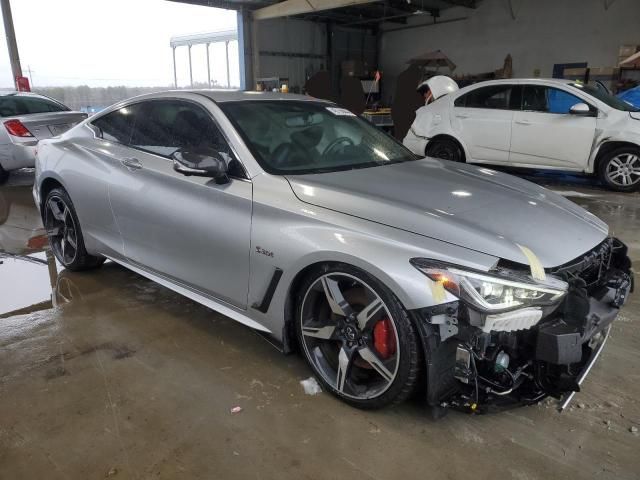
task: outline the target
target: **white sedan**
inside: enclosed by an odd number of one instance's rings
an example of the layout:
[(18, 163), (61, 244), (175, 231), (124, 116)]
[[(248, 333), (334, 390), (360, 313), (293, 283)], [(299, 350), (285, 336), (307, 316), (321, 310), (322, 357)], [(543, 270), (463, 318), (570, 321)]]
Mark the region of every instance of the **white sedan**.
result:
[(553, 169), (596, 174), (607, 187), (619, 191), (633, 191), (640, 188), (640, 110), (596, 87), (568, 80), (532, 79), (511, 79), (482, 82), (472, 85), (440, 98), (431, 104), (418, 110), (416, 119), (404, 142), (415, 154), (472, 163), (543, 169)]

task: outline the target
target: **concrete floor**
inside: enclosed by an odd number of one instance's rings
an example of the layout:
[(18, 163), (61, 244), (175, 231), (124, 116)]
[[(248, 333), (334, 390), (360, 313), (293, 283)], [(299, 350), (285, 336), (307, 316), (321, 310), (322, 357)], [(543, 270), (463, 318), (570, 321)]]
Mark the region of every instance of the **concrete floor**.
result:
[[(298, 381), (311, 376), (301, 357), (282, 355), (252, 331), (111, 263), (92, 273), (70, 273), (60, 268), (43, 249), (42, 231), (30, 197), (31, 174), (22, 172), (0, 189), (0, 247), (17, 254), (28, 254), (42, 263), (7, 257), (0, 267), (0, 479), (190, 478), (255, 479), (345, 478), (512, 479), (636, 479), (640, 477), (640, 436), (629, 429), (640, 426), (640, 296), (636, 292), (614, 325), (611, 340), (571, 409), (561, 415), (546, 404), (494, 415), (474, 417), (454, 412), (434, 423), (417, 400), (383, 411), (365, 412), (351, 408), (326, 393), (306, 396)], [(640, 195), (618, 195), (581, 183), (567, 186), (552, 185), (605, 220), (630, 247), (633, 260), (640, 263)], [(243, 407), (240, 413), (229, 412), (235, 406)]]

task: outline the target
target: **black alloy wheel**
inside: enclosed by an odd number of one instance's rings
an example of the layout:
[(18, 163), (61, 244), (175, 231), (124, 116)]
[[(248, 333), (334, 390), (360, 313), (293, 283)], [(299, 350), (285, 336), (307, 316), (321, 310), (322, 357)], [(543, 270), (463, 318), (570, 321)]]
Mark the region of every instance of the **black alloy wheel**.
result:
[(419, 361), (418, 343), (414, 328), (406, 312), (398, 300), (379, 282), (360, 270), (345, 265), (326, 269), (309, 277), (301, 290), (297, 312), (297, 331), (300, 344), (308, 362), (325, 388), (352, 405), (363, 408), (377, 408), (398, 402), (410, 395), (417, 381)]
[(49, 192), (43, 205), (43, 221), (52, 251), (60, 263), (70, 270), (84, 270), (100, 266), (105, 261), (103, 257), (88, 254), (85, 248), (84, 242), (78, 219), (72, 203), (66, 191), (61, 188), (56, 188)]

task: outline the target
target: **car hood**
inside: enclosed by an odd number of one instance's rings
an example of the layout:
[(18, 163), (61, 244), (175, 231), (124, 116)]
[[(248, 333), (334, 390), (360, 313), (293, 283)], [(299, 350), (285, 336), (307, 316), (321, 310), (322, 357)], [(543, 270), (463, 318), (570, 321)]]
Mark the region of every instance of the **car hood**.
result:
[(532, 250), (545, 268), (562, 265), (578, 257), (600, 243), (608, 234), (608, 226), (592, 214), (561, 196), (525, 180), (485, 168), (432, 159), (425, 159), (377, 167), (329, 173), (286, 176), (294, 193), (303, 202), (383, 224), (523, 264), (529, 263), (520, 245)]

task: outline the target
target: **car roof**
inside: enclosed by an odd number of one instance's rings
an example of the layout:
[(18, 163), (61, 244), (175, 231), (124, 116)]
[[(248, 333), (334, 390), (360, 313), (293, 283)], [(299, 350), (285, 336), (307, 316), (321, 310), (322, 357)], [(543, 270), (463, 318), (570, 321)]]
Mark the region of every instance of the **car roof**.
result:
[(147, 93), (126, 99), (114, 105), (117, 105), (138, 102), (142, 100), (151, 100), (155, 98), (164, 98), (187, 93), (193, 94), (193, 93), (207, 97), (217, 103), (249, 101), (254, 100), (303, 101), (324, 102), (331, 103), (327, 100), (319, 98), (315, 98), (308, 95), (298, 95), (294, 93), (266, 92), (255, 92), (240, 90), (230, 90), (226, 89), (222, 90), (210, 89), (181, 89), (179, 90), (164, 90), (159, 92)]
[(566, 84), (575, 82), (575, 80), (566, 79), (550, 78), (513, 78), (511, 79), (499, 79), (494, 81), (498, 83), (513, 83), (514, 81), (520, 83), (561, 83)]
[(191, 93), (198, 93), (208, 97), (219, 103), (234, 101), (272, 100), (281, 101), (295, 100), (302, 101), (327, 101), (306, 95), (293, 94), (289, 93), (245, 91), (239, 90), (226, 90), (206, 89), (204, 90), (186, 90)]
[(331, 101), (304, 95), (275, 92), (262, 92), (222, 89), (175, 89), (143, 94), (128, 98), (118, 102), (102, 110), (91, 117), (91, 121), (98, 119), (120, 108), (144, 101), (179, 97), (185, 94), (197, 94), (211, 99), (216, 103), (222, 103), (244, 101), (298, 101), (332, 103)]
[(526, 84), (555, 86), (566, 86), (570, 88), (575, 88), (572, 84), (576, 83), (576, 80), (549, 78), (513, 78), (511, 79), (500, 79), (480, 81), (466, 86), (451, 94), (451, 98), (457, 98), (466, 93), (474, 90), (480, 88), (495, 85), (524, 85)]
[(575, 83), (577, 80), (550, 78), (513, 78), (511, 79), (501, 79), (481, 81), (464, 87), (465, 89), (469, 89), (482, 86), (498, 85), (503, 84), (531, 84), (554, 85), (552, 84), (561, 85), (567, 85)]
[(25, 92), (9, 90), (0, 90), (0, 97), (5, 96), (27, 96), (43, 98), (49, 98), (42, 95), (32, 92)]

